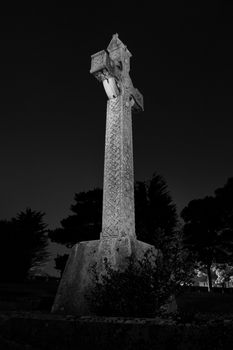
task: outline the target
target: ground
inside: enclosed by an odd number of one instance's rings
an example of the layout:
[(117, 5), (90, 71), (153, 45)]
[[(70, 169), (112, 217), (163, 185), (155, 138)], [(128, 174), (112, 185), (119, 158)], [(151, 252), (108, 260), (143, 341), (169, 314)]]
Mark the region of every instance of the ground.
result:
[(170, 349), (171, 343), (176, 350), (226, 349), (226, 344), (233, 343), (233, 294), (231, 290), (226, 290), (223, 294), (220, 288), (211, 293), (201, 289), (195, 291), (190, 289), (185, 291), (177, 297), (177, 302), (179, 311), (176, 315), (151, 319), (80, 317), (51, 315), (50, 311), (58, 284), (56, 281), (48, 282), (38, 282), (34, 281), (20, 284), (0, 284), (0, 349), (30, 349), (35, 350), (49, 349), (58, 350), (63, 349), (68, 350), (77, 348), (82, 349), (88, 349), (90, 344), (93, 348), (102, 350), (106, 348), (104, 344), (111, 341), (111, 349), (119, 348), (119, 334), (121, 334), (121, 349), (148, 349), (148, 343), (152, 349), (155, 344), (158, 350)]

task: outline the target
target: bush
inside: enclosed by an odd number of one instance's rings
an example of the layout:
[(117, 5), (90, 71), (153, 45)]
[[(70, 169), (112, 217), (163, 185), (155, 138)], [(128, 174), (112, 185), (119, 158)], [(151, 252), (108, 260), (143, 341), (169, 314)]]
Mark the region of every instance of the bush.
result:
[(126, 259), (125, 269), (117, 269), (112, 266), (106, 258), (104, 262), (104, 272), (100, 273), (96, 264), (92, 266), (93, 287), (86, 293), (86, 298), (91, 312), (100, 316), (112, 316), (135, 317), (153, 317), (159, 313), (159, 309), (166, 301), (170, 297), (171, 291), (167, 282), (165, 284), (162, 266), (159, 261), (154, 262), (150, 251), (148, 251), (139, 262), (134, 256)]

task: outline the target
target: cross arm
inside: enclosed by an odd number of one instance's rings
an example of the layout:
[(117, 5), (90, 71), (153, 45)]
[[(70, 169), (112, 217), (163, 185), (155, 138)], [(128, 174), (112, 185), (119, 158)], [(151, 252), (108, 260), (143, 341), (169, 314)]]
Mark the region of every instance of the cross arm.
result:
[(102, 50), (91, 56), (91, 66), (90, 73), (94, 75), (99, 81), (103, 83), (105, 90), (109, 98), (115, 97), (119, 95), (122, 91), (122, 87), (126, 87), (130, 93), (132, 104), (132, 111), (137, 113), (144, 110), (143, 101), (143, 97), (139, 90), (133, 87), (133, 85), (126, 67), (122, 66), (122, 60), (116, 59), (112, 59), (110, 54), (108, 50)]
[(120, 73), (119, 69), (114, 61), (110, 58), (109, 53), (105, 50), (103, 50), (91, 56), (91, 66), (90, 73), (94, 75), (99, 81), (103, 81), (104, 79), (108, 79), (109, 77), (113, 77), (119, 79), (120, 77)]

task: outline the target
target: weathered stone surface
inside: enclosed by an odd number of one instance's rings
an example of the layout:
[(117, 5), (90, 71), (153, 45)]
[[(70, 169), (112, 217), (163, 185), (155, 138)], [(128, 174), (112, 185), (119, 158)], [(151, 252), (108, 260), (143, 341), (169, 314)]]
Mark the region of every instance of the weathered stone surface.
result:
[(119, 96), (108, 101), (107, 112), (106, 132), (105, 151), (104, 185), (103, 206), (103, 216), (101, 238), (103, 240), (120, 237), (127, 237), (131, 240), (136, 240), (135, 231), (134, 206), (134, 182), (133, 165), (132, 132), (131, 109), (130, 105), (126, 108), (124, 108), (126, 96)]
[[(105, 272), (103, 261), (106, 255), (104, 250), (101, 250), (101, 241), (94, 241), (80, 242), (73, 247), (59, 286), (55, 301), (52, 310), (53, 313), (62, 314), (78, 315), (82, 316), (87, 315), (91, 315), (91, 313), (86, 302), (85, 295), (89, 288), (91, 288), (93, 283), (92, 278), (91, 267), (96, 263), (99, 274)], [(148, 249), (152, 252), (152, 258), (155, 262), (159, 257), (159, 251), (150, 245), (140, 241), (135, 241), (132, 245), (132, 252), (136, 257), (137, 259), (141, 259)], [(114, 268), (124, 268), (126, 255), (122, 249), (122, 243), (120, 240), (116, 240), (113, 249), (117, 251), (114, 252), (115, 260), (113, 264)]]
[(139, 91), (134, 88), (129, 74), (131, 54), (115, 33), (106, 51), (105, 49), (92, 56), (91, 72), (98, 80), (102, 82), (108, 97), (107, 109), (104, 174), (103, 207), (102, 230), (99, 241), (87, 242), (81, 242), (73, 248), (60, 284), (52, 312), (80, 315), (90, 315), (85, 299), (85, 290), (91, 286), (90, 266), (96, 262), (100, 273), (104, 270), (103, 259), (107, 258), (115, 268), (124, 267), (125, 259), (133, 254), (140, 260), (148, 249), (152, 250), (153, 259), (157, 260), (159, 253), (154, 247), (142, 242), (137, 241), (135, 231), (134, 187), (132, 120), (132, 111), (143, 111), (143, 98)]
[(72, 249), (61, 280), (55, 300), (52, 310), (53, 313), (69, 314), (84, 315), (89, 314), (85, 300), (84, 294), (85, 290), (90, 283), (90, 275), (88, 271), (90, 266), (98, 260), (98, 249), (99, 241), (98, 240), (92, 241), (81, 242), (75, 245)]
[(95, 71), (91, 70), (91, 72), (97, 74), (97, 78), (105, 82), (113, 78), (118, 88), (118, 94), (115, 89), (112, 93), (106, 90), (107, 96), (114, 96), (107, 101), (107, 111), (105, 149), (104, 178), (103, 205), (103, 213), (101, 238), (101, 252), (105, 251), (106, 256), (114, 263), (116, 259), (117, 245), (114, 249), (115, 244), (120, 242), (121, 249), (124, 255), (130, 256), (132, 252), (132, 245), (136, 241), (135, 226), (134, 193), (133, 145), (132, 130), (132, 107), (137, 105), (138, 109), (143, 109), (143, 99), (139, 91), (134, 88), (129, 75), (131, 54), (116, 34), (113, 37), (107, 49), (111, 68), (107, 64), (103, 69), (103, 63), (96, 65), (96, 55), (92, 56), (95, 62)]

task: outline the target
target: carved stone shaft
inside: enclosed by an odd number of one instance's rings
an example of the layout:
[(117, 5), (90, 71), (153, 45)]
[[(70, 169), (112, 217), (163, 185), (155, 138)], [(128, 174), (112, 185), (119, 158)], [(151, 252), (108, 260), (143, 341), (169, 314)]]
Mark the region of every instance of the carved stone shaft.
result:
[(105, 149), (104, 183), (103, 204), (102, 232), (100, 238), (100, 255), (105, 256), (114, 261), (118, 253), (121, 255), (131, 255), (132, 247), (136, 241), (135, 228), (134, 199), (134, 181), (133, 158), (132, 129), (132, 110), (140, 112), (143, 108), (143, 98), (139, 91), (134, 88), (129, 75), (131, 54), (127, 48), (120, 40), (115, 33), (107, 49), (103, 50), (96, 54), (92, 55), (91, 73), (100, 81), (102, 82), (108, 97), (107, 111)]
[(130, 241), (136, 239), (135, 232), (134, 199), (134, 181), (133, 158), (132, 129), (132, 125), (131, 102), (129, 93), (125, 92), (117, 97), (108, 100), (107, 105), (106, 135), (105, 142), (105, 155), (104, 178), (103, 213), (101, 239), (106, 249), (110, 239), (128, 240), (124, 243), (130, 246)]

